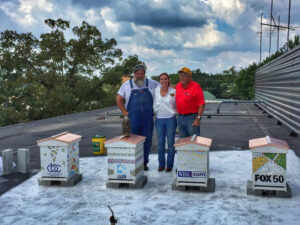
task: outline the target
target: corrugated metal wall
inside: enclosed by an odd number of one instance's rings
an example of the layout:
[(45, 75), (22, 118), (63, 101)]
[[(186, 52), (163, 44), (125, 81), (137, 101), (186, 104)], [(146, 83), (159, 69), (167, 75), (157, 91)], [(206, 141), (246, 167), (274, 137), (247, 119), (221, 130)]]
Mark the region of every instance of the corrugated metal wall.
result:
[(256, 71), (255, 78), (255, 100), (265, 101), (265, 104), (257, 104), (262, 108), (296, 133), (300, 135), (300, 47), (288, 52), (265, 65)]

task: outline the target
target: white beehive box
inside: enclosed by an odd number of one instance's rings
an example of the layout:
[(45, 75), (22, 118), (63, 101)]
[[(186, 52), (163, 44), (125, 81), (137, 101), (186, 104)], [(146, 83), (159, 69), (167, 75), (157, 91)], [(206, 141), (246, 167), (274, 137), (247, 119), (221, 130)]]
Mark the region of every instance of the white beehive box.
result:
[(81, 140), (82, 136), (66, 132), (47, 138), (36, 141), (40, 147), (41, 169), (41, 176), (44, 180), (48, 178), (52, 180), (54, 179), (68, 181), (70, 178), (79, 173), (79, 141)]
[(209, 149), (211, 145), (212, 139), (196, 136), (195, 135), (192, 137), (180, 138), (174, 145), (177, 152), (177, 185), (202, 186), (207, 187), (208, 180), (209, 176)]
[(108, 159), (107, 163), (108, 173), (108, 182), (115, 183), (130, 183), (135, 184), (138, 179), (144, 175), (144, 153), (143, 148), (145, 140), (145, 137), (132, 134), (129, 137), (119, 136), (109, 140), (104, 143), (107, 150), (107, 157)]
[(287, 191), (286, 179), (286, 175), (287, 153), (289, 149), (287, 142), (279, 139), (271, 138), (268, 136), (266, 137), (249, 140), (249, 147), (252, 153), (252, 176), (253, 190), (257, 189), (270, 190), (276, 190)]

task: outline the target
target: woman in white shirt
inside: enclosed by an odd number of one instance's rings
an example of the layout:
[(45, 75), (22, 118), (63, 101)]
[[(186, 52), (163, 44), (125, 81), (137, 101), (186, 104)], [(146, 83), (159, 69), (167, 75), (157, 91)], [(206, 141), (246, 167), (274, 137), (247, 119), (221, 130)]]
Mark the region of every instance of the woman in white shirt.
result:
[[(158, 140), (158, 158), (159, 164), (158, 171), (162, 171), (166, 168), (166, 172), (172, 171), (174, 160), (175, 151), (174, 144), (175, 135), (177, 124), (176, 115), (175, 117), (176, 111), (175, 96), (176, 90), (169, 86), (170, 82), (169, 74), (163, 73), (159, 75), (160, 81), (160, 86), (156, 87), (154, 92), (154, 96), (153, 109), (156, 116), (156, 120), (155, 122)], [(165, 158), (165, 142), (167, 136), (168, 149), (167, 162)]]

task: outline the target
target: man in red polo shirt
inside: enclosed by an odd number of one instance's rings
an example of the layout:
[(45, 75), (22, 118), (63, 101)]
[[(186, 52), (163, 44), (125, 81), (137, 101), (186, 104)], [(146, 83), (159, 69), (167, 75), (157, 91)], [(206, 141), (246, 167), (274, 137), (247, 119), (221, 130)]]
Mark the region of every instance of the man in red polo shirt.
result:
[(198, 83), (191, 80), (192, 72), (189, 68), (185, 67), (178, 71), (179, 75), (180, 82), (176, 86), (176, 101), (178, 116), (178, 120), (179, 136), (180, 138), (184, 137), (188, 137), (194, 135), (200, 136), (200, 122), (201, 116), (205, 108), (205, 104), (203, 92), (200, 85)]

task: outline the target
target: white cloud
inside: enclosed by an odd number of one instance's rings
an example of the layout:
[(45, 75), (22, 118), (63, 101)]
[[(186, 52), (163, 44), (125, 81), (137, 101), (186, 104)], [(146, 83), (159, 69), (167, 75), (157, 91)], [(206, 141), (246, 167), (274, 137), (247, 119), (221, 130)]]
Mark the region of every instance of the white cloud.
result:
[(53, 5), (52, 3), (47, 1), (48, 0), (19, 0), (20, 4), (20, 6), (18, 9), (19, 12), (27, 14), (31, 14), (32, 10), (35, 9), (43, 11), (50, 12), (53, 10)]
[(114, 17), (113, 10), (109, 9), (111, 8), (106, 7), (100, 10), (102, 11), (100, 13), (108, 30), (109, 30), (114, 33), (117, 33), (119, 31), (119, 27), (118, 23), (114, 22)]
[[(213, 73), (220, 72), (232, 66), (240, 67), (246, 66), (251, 62), (259, 60), (259, 37), (256, 33), (261, 29), (259, 25), (260, 19), (259, 13), (256, 9), (260, 6), (260, 0), (257, 4), (247, 0), (157, 0), (141, 1), (137, 0), (125, 1), (113, 1), (104, 8), (102, 2), (98, 7), (96, 1), (90, 6), (88, 1), (76, 4), (71, 0), (17, 0), (13, 1), (7, 0), (0, 0), (0, 12), (7, 16), (8, 25), (3, 29), (14, 29), (8, 26), (14, 24), (17, 31), (32, 32), (37, 36), (45, 31), (49, 31), (43, 22), (46, 18), (69, 20), (72, 27), (81, 25), (83, 20), (98, 28), (102, 34), (103, 38), (115, 38), (118, 43), (117, 48), (122, 49), (124, 57), (135, 54), (148, 65), (148, 75), (154, 75), (164, 71), (171, 73), (178, 71), (180, 67), (187, 66), (193, 69), (199, 68), (204, 72)], [(146, 16), (150, 16), (150, 22), (147, 20), (140, 24), (138, 19), (143, 19), (143, 15), (135, 19), (121, 20), (117, 13), (128, 12), (138, 12), (139, 7), (148, 7), (145, 12), (152, 11)], [(171, 22), (178, 17), (184, 22), (188, 19), (192, 21), (196, 18), (203, 19), (203, 24), (189, 23), (178, 27)], [(164, 26), (156, 26), (160, 21), (152, 22), (157, 12), (166, 12), (161, 18), (167, 20), (171, 18), (171, 21)], [(268, 54), (268, 39), (263, 36), (263, 55)], [(280, 31), (280, 47), (286, 39), (286, 32)], [(272, 53), (276, 47), (276, 34), (272, 41)], [(72, 32), (70, 28), (66, 33), (66, 39), (72, 37)], [(292, 3), (293, 9), (300, 9), (300, 3)], [(265, 12), (269, 6), (269, 0), (262, 0), (266, 4)], [(292, 24), (299, 19), (296, 15), (292, 19)], [(297, 30), (291, 31), (290, 35), (297, 34)], [(281, 22), (285, 26), (286, 22), (283, 17)], [(227, 26), (222, 27), (223, 22), (232, 26)], [(6, 22), (0, 22), (2, 26)], [(281, 4), (279, 1), (276, 7)]]
[(246, 7), (244, 3), (243, 3), (239, 0), (207, 0), (208, 5), (211, 6), (212, 10), (215, 14), (215, 16), (221, 19), (226, 21), (229, 24), (233, 25), (242, 13), (245, 11)]
[(216, 73), (221, 72), (228, 69), (233, 66), (237, 68), (245, 67), (254, 62), (257, 62), (259, 58), (259, 52), (233, 52), (229, 51), (227, 52), (223, 52), (215, 56), (208, 57), (206, 60), (200, 63), (200, 67), (201, 71), (209, 72), (212, 73)]
[(129, 42), (134, 42), (140, 44), (138, 45), (153, 46), (170, 49), (185, 48), (192, 49), (194, 48), (206, 50), (210, 50), (218, 46), (223, 46), (229, 43), (229, 37), (223, 32), (218, 31), (216, 25), (212, 22), (201, 28), (190, 27), (178, 29), (166, 29), (154, 28), (150, 26), (138, 26), (133, 23), (131, 28), (135, 31), (135, 35), (125, 41)]
[(163, 6), (166, 1), (164, 0), (153, 0), (153, 2), (152, 7), (157, 8), (159, 8)]
[(225, 44), (227, 39), (228, 39), (225, 33), (216, 30), (216, 26), (212, 23), (211, 23), (200, 29), (196, 29), (199, 31), (192, 32), (193, 36), (190, 36), (190, 39), (185, 41), (183, 46), (187, 48), (201, 48), (207, 50), (211, 49), (211, 48)]
[(100, 9), (98, 13), (95, 9), (92, 9), (84, 11), (84, 14), (86, 18), (86, 21), (91, 24), (94, 25), (98, 22), (101, 21), (101, 17), (99, 16), (100, 12)]
[(184, 15), (189, 15), (189, 16), (197, 18), (199, 15), (199, 8), (198, 3), (197, 5), (195, 1), (190, 1), (190, 4), (186, 4), (181, 6), (180, 9), (181, 7), (181, 13), (186, 14)]
[(139, 56), (140, 60), (146, 62), (148, 70), (146, 75), (152, 76), (162, 72), (163, 71), (170, 72), (170, 71), (169, 67), (173, 65), (174, 65), (174, 60), (177, 60), (178, 54), (173, 50), (158, 50), (153, 48), (149, 48), (145, 46), (141, 45), (133, 44), (121, 44), (119, 47), (123, 50), (124, 56), (125, 57), (129, 55), (133, 55), (135, 54)]
[(20, 14), (15, 12), (15, 8), (17, 7), (14, 3), (6, 2), (2, 3), (0, 3), (0, 9), (4, 11), (4, 13), (8, 16), (14, 21), (19, 24), (25, 26), (30, 26), (37, 23), (37, 21), (33, 18), (31, 14), (20, 15)]
[(16, 4), (11, 2), (6, 2), (0, 3), (0, 9), (2, 9), (6, 15), (7, 15), (14, 21), (19, 24), (23, 26), (32, 26), (38, 23), (38, 20), (35, 18), (37, 13), (35, 12), (43, 11), (47, 12), (51, 12), (53, 9), (53, 4), (49, 2), (46, 1), (48, 0), (19, 0), (19, 5)]
[(58, 18), (62, 18), (62, 19), (71, 21), (71, 26), (78, 26), (81, 24), (84, 19), (86, 19), (82, 13), (84, 14), (85, 13), (81, 10), (70, 5), (69, 5), (64, 9), (60, 8), (60, 9), (56, 11), (59, 13), (51, 18), (57, 19)]
[(126, 45), (122, 46), (124, 47), (126, 53), (131, 55), (136, 54), (144, 58), (145, 59), (154, 59), (158, 60), (162, 58), (169, 57), (174, 57), (176, 56), (176, 52), (173, 50), (157, 50), (153, 48), (149, 48), (145, 46), (134, 44), (128, 44), (130, 45)]

